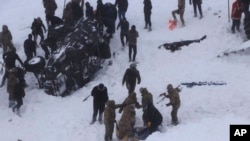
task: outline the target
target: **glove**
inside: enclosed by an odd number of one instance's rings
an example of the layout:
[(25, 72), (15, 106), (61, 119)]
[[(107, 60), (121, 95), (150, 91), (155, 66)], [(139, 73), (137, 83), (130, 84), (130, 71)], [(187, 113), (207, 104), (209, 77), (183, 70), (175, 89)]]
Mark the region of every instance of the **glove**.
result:
[(166, 93), (163, 93), (159, 95), (161, 96), (159, 97), (164, 96), (166, 95)]

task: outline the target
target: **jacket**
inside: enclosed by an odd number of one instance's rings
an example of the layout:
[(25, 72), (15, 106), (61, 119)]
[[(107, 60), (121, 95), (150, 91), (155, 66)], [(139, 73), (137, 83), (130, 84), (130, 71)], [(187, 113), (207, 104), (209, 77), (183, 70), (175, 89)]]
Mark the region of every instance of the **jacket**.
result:
[(238, 20), (242, 18), (241, 17), (244, 7), (243, 3), (239, 0), (236, 0), (232, 5), (232, 7), (231, 18), (234, 19)]

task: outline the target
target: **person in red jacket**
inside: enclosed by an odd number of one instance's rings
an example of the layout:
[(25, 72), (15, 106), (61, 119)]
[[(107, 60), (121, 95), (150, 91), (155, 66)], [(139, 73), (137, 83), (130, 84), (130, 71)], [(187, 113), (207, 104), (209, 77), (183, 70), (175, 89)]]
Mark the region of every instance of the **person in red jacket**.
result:
[(234, 3), (233, 1), (232, 8), (231, 16), (232, 20), (232, 29), (231, 27), (232, 33), (235, 33), (235, 27), (239, 32), (240, 30), (240, 26), (241, 14), (242, 16), (244, 6), (241, 0), (236, 0)]

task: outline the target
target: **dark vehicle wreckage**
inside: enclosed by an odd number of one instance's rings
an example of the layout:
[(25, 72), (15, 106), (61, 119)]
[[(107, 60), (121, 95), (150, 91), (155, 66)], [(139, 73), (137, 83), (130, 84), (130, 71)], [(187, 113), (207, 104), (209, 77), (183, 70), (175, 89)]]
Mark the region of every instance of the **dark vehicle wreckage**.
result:
[(50, 30), (51, 34), (50, 38), (57, 37), (56, 49), (50, 49), (53, 50), (47, 62), (42, 56), (37, 56), (33, 58), (25, 63), (25, 67), (26, 71), (33, 72), (38, 81), (39, 87), (44, 89), (47, 94), (58, 96), (64, 96), (69, 94), (75, 90), (83, 86), (92, 79), (96, 72), (101, 69), (103, 65), (105, 60), (111, 57), (109, 42), (110, 38), (108, 34), (103, 34), (98, 22), (94, 19), (81, 19), (75, 24), (73, 28), (69, 29), (63, 25), (57, 25)]

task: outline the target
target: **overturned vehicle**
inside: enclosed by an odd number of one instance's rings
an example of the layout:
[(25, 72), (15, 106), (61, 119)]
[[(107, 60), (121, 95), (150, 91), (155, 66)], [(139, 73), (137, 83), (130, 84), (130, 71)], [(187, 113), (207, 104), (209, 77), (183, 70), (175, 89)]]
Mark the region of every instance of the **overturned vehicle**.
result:
[[(109, 41), (110, 39), (108, 35), (104, 35), (100, 27), (98, 22), (94, 19), (81, 19), (76, 23), (74, 27), (67, 27), (63, 24), (55, 26), (50, 29), (50, 35), (45, 41), (46, 45), (51, 48), (51, 53), (47, 61), (43, 57), (39, 56), (34, 57), (30, 60), (25, 63), (26, 71), (33, 72), (38, 81), (39, 87), (44, 89), (47, 94), (58, 96), (64, 96), (69, 94), (75, 90), (83, 86), (92, 79), (96, 72), (101, 69), (104, 64), (105, 60), (111, 57), (109, 45)], [(51, 46), (51, 41), (55, 41)]]

